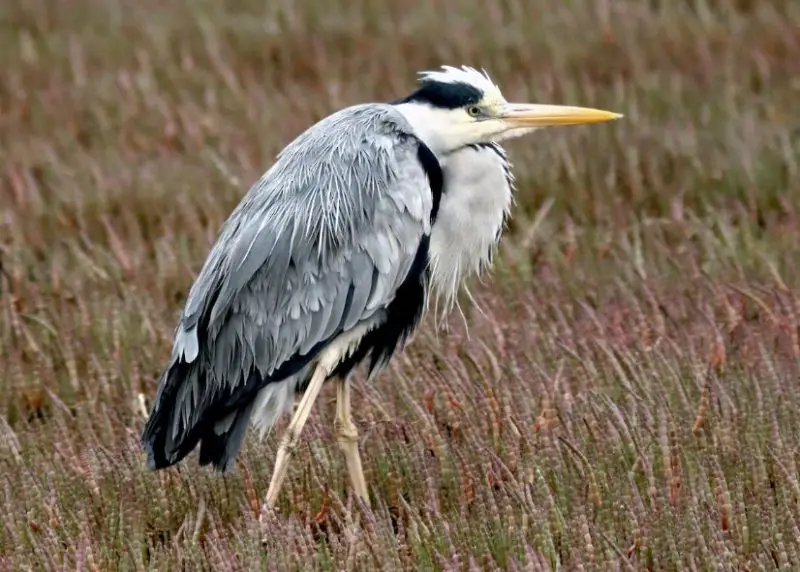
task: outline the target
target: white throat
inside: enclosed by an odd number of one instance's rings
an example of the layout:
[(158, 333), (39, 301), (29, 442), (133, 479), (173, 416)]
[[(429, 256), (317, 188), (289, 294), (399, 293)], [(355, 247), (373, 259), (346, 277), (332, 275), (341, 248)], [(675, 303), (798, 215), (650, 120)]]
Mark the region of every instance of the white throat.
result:
[(440, 207), (431, 233), (430, 252), (431, 284), (443, 315), (457, 303), (457, 296), (467, 278), (474, 275), (479, 275), (490, 268), (493, 255), (513, 202), (513, 178), (504, 150), (498, 145), (474, 147), (465, 147), (448, 155), (442, 162), (444, 186)]

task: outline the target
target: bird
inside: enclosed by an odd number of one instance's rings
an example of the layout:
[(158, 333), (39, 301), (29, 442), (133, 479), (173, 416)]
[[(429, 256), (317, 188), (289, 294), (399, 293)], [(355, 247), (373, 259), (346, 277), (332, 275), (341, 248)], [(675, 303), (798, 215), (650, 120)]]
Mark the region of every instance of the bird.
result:
[(618, 119), (623, 115), (593, 108), (508, 102), (484, 68), (446, 66), (418, 73), (418, 81), (408, 95), (388, 102), (355, 104), (332, 113), (306, 129), (277, 154), (271, 167), (253, 184), (222, 225), (206, 259), (189, 290), (175, 332), (171, 356), (161, 376), (141, 438), (150, 470), (174, 466), (197, 448), (199, 464), (226, 474), (241, 449), (248, 427), (253, 426), (263, 439), (282, 416), (291, 416), (279, 444), (264, 507), (274, 508), (304, 427), (325, 381), (336, 382), (335, 438), (344, 456), (353, 491), (367, 506), (371, 503), (359, 453), (359, 434), (351, 413), (351, 385), (354, 371), (362, 364), (372, 381), (413, 338), (433, 297), (451, 308), (466, 278), (488, 269), (509, 216), (515, 190), (510, 160), (500, 143), (546, 127), (596, 123)]

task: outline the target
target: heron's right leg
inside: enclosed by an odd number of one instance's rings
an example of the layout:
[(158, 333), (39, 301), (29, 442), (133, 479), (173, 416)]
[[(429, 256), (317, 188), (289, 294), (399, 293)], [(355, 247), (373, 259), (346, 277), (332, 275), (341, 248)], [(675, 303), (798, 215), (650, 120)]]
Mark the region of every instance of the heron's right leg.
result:
[(350, 388), (349, 375), (337, 381), (337, 400), (335, 424), (335, 432), (339, 446), (344, 453), (353, 488), (358, 496), (363, 500), (365, 504), (369, 505), (369, 498), (358, 447), (359, 432), (353, 421), (351, 411)]
[(282, 441), (277, 453), (272, 477), (266, 498), (266, 508), (270, 509), (274, 507), (282, 484), (287, 474), (289, 461), (298, 443), (303, 428), (309, 416), (314, 403), (328, 375), (328, 368), (318, 364), (282, 439)]

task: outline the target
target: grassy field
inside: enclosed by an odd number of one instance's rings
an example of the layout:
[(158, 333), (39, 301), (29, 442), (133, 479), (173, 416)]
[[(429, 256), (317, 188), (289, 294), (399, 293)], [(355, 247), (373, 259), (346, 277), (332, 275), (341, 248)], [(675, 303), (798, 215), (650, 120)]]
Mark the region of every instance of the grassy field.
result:
[[(416, 5), (398, 1), (14, 0), (0, 4), (0, 510), (0, 570), (787, 570), (800, 568), (800, 273), (800, 4), (793, 0), (541, 0), (434, 0)], [(282, 147), (309, 124), (346, 104), (397, 97), (412, 89), (416, 72), (443, 64), (485, 66), (511, 100), (587, 105), (625, 113), (624, 121), (547, 131), (509, 145), (518, 180), (517, 206), (493, 276), (470, 287), (478, 304), (464, 303), (469, 328), (454, 314), (445, 334), (428, 319), (413, 343), (373, 385), (357, 380), (354, 404), (373, 509), (359, 505), (351, 498), (344, 461), (331, 436), (335, 392), (324, 388), (262, 543), (256, 518), (269, 481), (278, 437), (248, 439), (235, 472), (223, 478), (199, 469), (192, 457), (178, 469), (149, 473), (137, 441), (143, 422), (136, 396), (152, 398), (185, 294), (225, 217)]]

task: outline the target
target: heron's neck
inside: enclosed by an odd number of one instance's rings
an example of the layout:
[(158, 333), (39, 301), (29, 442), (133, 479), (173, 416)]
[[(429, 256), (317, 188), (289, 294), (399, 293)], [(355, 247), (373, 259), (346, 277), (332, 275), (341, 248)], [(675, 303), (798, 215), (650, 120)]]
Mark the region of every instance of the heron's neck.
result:
[(454, 111), (444, 110), (432, 107), (428, 105), (414, 102), (395, 104), (396, 109), (402, 114), (411, 126), (414, 134), (428, 146), (434, 154), (441, 157), (465, 145), (460, 139), (453, 129), (454, 122), (448, 117), (448, 113), (457, 113)]

